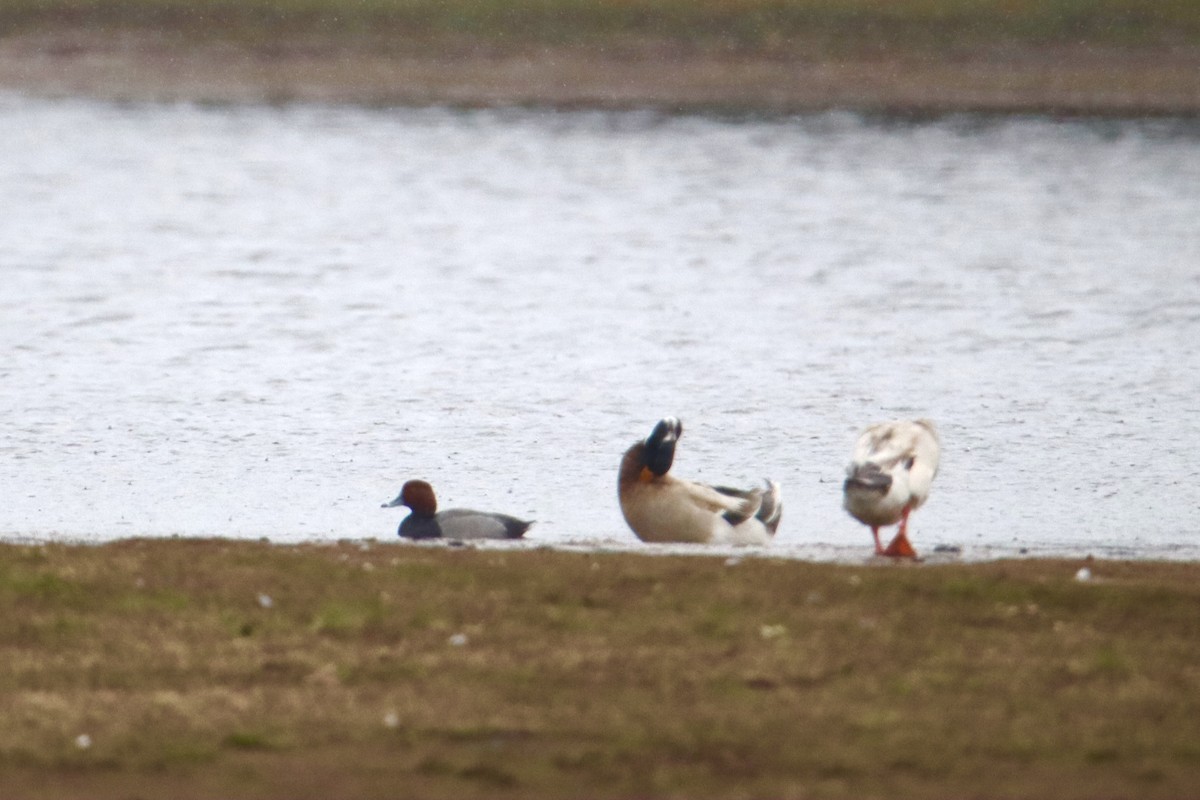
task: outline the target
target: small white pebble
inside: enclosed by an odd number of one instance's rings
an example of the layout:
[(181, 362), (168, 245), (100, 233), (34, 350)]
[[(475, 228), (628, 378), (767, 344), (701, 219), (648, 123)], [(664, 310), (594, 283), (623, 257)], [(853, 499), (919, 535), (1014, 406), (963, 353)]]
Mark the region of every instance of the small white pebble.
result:
[(399, 727), (400, 720), (399, 719), (399, 715), (395, 711), (390, 711), (383, 717), (383, 723), (385, 727), (392, 729)]
[(1075, 581), (1084, 582), (1091, 580), (1092, 576), (1090, 569), (1086, 567), (1082, 567), (1075, 573)]
[(81, 734), (75, 738), (74, 743), (77, 748), (83, 750), (89, 749), (92, 745), (92, 738), (87, 733)]
[(740, 557), (735, 556), (731, 556), (725, 560), (724, 565), (731, 567), (736, 566), (740, 564), (742, 560)]
[(760, 628), (760, 637), (768, 640), (778, 638), (786, 634), (786, 626), (779, 624), (763, 625)]
[(261, 607), (265, 609), (269, 609), (273, 607), (273, 599), (269, 595), (263, 594), (258, 594), (258, 602)]
[(457, 633), (449, 637), (448, 642), (451, 646), (461, 647), (467, 644), (468, 638), (465, 634)]

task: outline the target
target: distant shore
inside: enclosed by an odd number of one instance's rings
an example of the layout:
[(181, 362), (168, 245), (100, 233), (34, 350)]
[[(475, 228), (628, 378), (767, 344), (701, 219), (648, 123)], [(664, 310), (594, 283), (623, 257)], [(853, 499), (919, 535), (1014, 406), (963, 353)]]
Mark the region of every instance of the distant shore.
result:
[(921, 51), (838, 53), (789, 49), (786, 53), (682, 47), (667, 41), (629, 41), (615, 47), (594, 43), (576, 46), (525, 41), (508, 45), (459, 35), (399, 48), (346, 36), (285, 39), (192, 38), (154, 29), (91, 29), (66, 26), (26, 30), (0, 37), (0, 89), (50, 97), (79, 96), (118, 101), (229, 103), (238, 104), (307, 102), (380, 106), (532, 107), (793, 113), (840, 109), (863, 112), (919, 115), (964, 112), (1113, 116), (1190, 116), (1200, 114), (1200, 47), (1011, 44), (940, 58)]

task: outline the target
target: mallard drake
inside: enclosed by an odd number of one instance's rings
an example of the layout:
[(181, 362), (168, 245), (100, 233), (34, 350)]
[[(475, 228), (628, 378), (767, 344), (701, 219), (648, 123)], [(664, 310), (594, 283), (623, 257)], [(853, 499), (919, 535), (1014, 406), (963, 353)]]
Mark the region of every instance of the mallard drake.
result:
[(522, 537), (533, 523), (503, 514), (462, 509), (450, 509), (438, 513), (436, 497), (430, 484), (423, 480), (409, 480), (404, 484), (400, 493), (394, 500), (381, 506), (385, 508), (400, 506), (408, 506), (412, 512), (401, 521), (398, 531), (399, 536), (412, 539), (514, 539)]
[[(940, 445), (935, 426), (930, 420), (919, 419), (890, 421), (876, 424), (864, 430), (857, 440), (844, 484), (844, 507), (853, 517), (872, 529), (876, 555), (916, 558), (916, 553), (908, 539), (906, 531), (909, 514), (925, 502), (938, 469)], [(879, 527), (898, 523), (900, 528), (887, 548), (882, 547), (879, 535)]]
[(669, 417), (659, 421), (646, 439), (635, 443), (623, 455), (619, 469), (618, 496), (624, 518), (638, 538), (647, 542), (675, 542), (747, 545), (763, 545), (770, 542), (778, 527), (782, 511), (780, 486), (767, 479), (765, 488), (745, 490), (699, 484), (669, 475), (676, 444), (682, 433), (682, 426), (678, 419)]

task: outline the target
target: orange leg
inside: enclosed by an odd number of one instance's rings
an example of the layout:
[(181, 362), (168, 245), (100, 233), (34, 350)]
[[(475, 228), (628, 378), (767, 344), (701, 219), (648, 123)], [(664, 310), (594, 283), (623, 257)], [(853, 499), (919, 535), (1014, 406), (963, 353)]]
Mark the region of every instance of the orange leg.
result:
[(898, 532), (886, 549), (883, 551), (883, 555), (893, 557), (916, 558), (917, 554), (908, 539), (906, 533), (908, 517), (912, 507), (906, 506), (903, 512)]
[(877, 526), (872, 526), (871, 530), (874, 538), (875, 548), (875, 555), (884, 555), (885, 552), (881, 543)]

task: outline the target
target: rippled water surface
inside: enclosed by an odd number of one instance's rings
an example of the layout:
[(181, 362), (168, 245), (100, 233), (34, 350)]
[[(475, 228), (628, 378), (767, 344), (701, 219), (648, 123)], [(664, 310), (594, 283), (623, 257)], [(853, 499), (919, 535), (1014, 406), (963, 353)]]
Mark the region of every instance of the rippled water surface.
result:
[(946, 451), (930, 502), (913, 517), (917, 547), (960, 544), (968, 554), (1018, 550), (1200, 558), (1200, 134), (1191, 123), (957, 119), (903, 124), (836, 115), (774, 120), (678, 118), (644, 114), (104, 105), (0, 96), (0, 346), (1, 536), (97, 540), (134, 535), (214, 535), (294, 540), (392, 536), (400, 514), (379, 508), (407, 477), (428, 477), (444, 506), (471, 505), (539, 519), (529, 538), (564, 545), (636, 546), (615, 505), (619, 453), (664, 414), (680, 415), (686, 428), (674, 469), (702, 481), (751, 483), (768, 474), (784, 484), (785, 518), (774, 550), (801, 555), (867, 552), (869, 533), (840, 510), (840, 479), (857, 429), (875, 419), (926, 414), (939, 422)]

